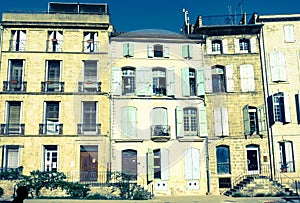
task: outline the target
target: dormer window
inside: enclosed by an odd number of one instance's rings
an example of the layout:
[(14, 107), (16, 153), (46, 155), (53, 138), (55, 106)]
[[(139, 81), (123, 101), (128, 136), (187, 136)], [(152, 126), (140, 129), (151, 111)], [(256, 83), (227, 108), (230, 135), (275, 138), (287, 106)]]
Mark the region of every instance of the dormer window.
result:
[(239, 42), (240, 51), (243, 52), (248, 52), (246, 53), (250, 52), (250, 40), (248, 39), (240, 39)]
[(212, 41), (212, 53), (219, 54), (223, 53), (222, 52), (222, 41), (220, 40), (216, 40)]
[(148, 58), (163, 58), (161, 57), (168, 58), (169, 56), (169, 46), (167, 45), (158, 44), (152, 45), (153, 44), (148, 44)]

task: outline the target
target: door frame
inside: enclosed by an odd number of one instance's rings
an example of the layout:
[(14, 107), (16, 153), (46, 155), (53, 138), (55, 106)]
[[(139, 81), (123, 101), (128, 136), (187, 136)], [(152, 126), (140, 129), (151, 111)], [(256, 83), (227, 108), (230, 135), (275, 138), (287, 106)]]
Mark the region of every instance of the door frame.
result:
[[(249, 145), (247, 146), (246, 147), (246, 158), (247, 174), (249, 175), (260, 174), (260, 161), (259, 146), (255, 145)], [(250, 162), (250, 160), (248, 158), (248, 151), (254, 151), (256, 152), (257, 160), (256, 158), (257, 166), (257, 170), (249, 170), (248, 165)]]

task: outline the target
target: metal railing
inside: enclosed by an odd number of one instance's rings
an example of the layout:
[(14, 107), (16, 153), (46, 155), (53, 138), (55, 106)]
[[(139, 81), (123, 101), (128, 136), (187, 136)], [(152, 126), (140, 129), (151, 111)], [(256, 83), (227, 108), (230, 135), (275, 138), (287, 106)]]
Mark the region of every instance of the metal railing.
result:
[(49, 52), (62, 52), (63, 50), (62, 48), (63, 40), (51, 39), (53, 40), (47, 40), (46, 43), (46, 51)]
[(15, 180), (20, 179), (23, 174), (23, 168), (24, 167), (20, 166), (17, 168), (0, 168), (0, 180)]
[(287, 174), (282, 172), (283, 171), (277, 170), (275, 170), (275, 175), (274, 179), (283, 186), (289, 188), (294, 191), (295, 191), (298, 196), (299, 181), (300, 179), (299, 177), (293, 177), (293, 178), (288, 176)]
[(41, 92), (64, 92), (64, 82), (54, 81), (44, 81), (46, 82), (41, 82)]
[(99, 43), (98, 41), (90, 40), (85, 40), (87, 41), (83, 41), (82, 44), (83, 50), (81, 50), (85, 53), (97, 53), (102, 52), (99, 49)]
[(78, 135), (101, 135), (101, 124), (78, 124), (77, 127), (77, 131)]
[(208, 26), (225, 25), (239, 25), (245, 23), (247, 19), (251, 19), (252, 15), (252, 14), (243, 15), (241, 14), (228, 14), (230, 15), (225, 15), (207, 16), (202, 16), (202, 25), (204, 26)]
[(155, 137), (160, 136), (169, 137), (170, 135), (170, 126), (168, 125), (152, 125), (151, 128), (151, 137)]
[(9, 43), (9, 51), (26, 51), (26, 40), (10, 40)]
[(102, 83), (100, 82), (88, 81), (86, 82), (78, 82), (78, 92), (101, 92), (101, 85)]
[(26, 92), (27, 86), (27, 82), (25, 81), (12, 80), (8, 81), (3, 81), (3, 91), (16, 91), (20, 92), (18, 91)]
[(39, 134), (42, 135), (62, 135), (63, 133), (63, 124), (60, 124), (57, 123), (53, 124), (39, 124)]
[(0, 134), (5, 135), (24, 135), (25, 129), (25, 124), (0, 124)]

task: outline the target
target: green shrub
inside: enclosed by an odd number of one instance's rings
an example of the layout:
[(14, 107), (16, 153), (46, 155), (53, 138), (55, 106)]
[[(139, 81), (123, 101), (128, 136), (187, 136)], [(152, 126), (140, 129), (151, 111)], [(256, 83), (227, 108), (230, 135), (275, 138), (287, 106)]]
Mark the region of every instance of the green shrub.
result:
[(0, 197), (2, 197), (4, 193), (3, 187), (2, 189), (0, 186)]
[(132, 199), (135, 200), (146, 200), (151, 199), (152, 195), (151, 197), (151, 193), (143, 188), (139, 187), (140, 186), (135, 185), (132, 193)]
[(90, 191), (90, 187), (89, 189), (88, 185), (77, 183), (79, 182), (72, 183), (74, 182), (70, 182), (66, 184), (64, 188), (65, 189), (67, 194), (68, 194), (73, 198), (78, 199), (83, 198), (87, 196), (89, 191)]
[(243, 197), (245, 196), (241, 193), (234, 193), (233, 192), (232, 197)]
[(110, 198), (104, 195), (98, 193), (94, 193), (96, 194), (89, 195), (85, 197), (85, 199), (90, 200), (106, 200), (110, 199)]

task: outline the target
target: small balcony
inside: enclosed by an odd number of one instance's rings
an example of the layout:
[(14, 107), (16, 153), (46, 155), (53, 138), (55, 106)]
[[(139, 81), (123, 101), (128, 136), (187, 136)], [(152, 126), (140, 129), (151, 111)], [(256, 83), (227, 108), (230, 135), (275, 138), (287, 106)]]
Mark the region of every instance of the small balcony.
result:
[(97, 41), (91, 40), (87, 40), (82, 42), (83, 48), (83, 52), (86, 53), (97, 53), (101, 52), (99, 50), (99, 42)]
[(101, 135), (101, 124), (78, 124), (77, 127), (77, 131), (78, 135)]
[(27, 82), (25, 81), (13, 80), (9, 80), (11, 81), (3, 81), (3, 90), (4, 92), (8, 91), (25, 92), (26, 92), (27, 86)]
[(46, 82), (41, 82), (41, 91), (44, 92), (64, 92), (64, 82), (52, 81), (44, 81)]
[(25, 129), (25, 124), (0, 124), (0, 133), (3, 135), (24, 135)]
[(51, 39), (52, 40), (47, 40), (46, 43), (46, 51), (49, 52), (63, 52), (62, 46), (63, 44), (63, 40)]
[(155, 141), (160, 142), (168, 141), (170, 138), (170, 126), (166, 125), (152, 125), (151, 128), (151, 140)]
[(25, 50), (26, 44), (26, 40), (10, 40), (9, 45), (9, 51), (27, 51)]
[(101, 82), (96, 82), (89, 81), (85, 82), (78, 82), (78, 92), (101, 92)]
[(56, 123), (53, 123), (49, 124), (39, 124), (39, 134), (42, 135), (62, 135), (63, 133), (63, 124)]

